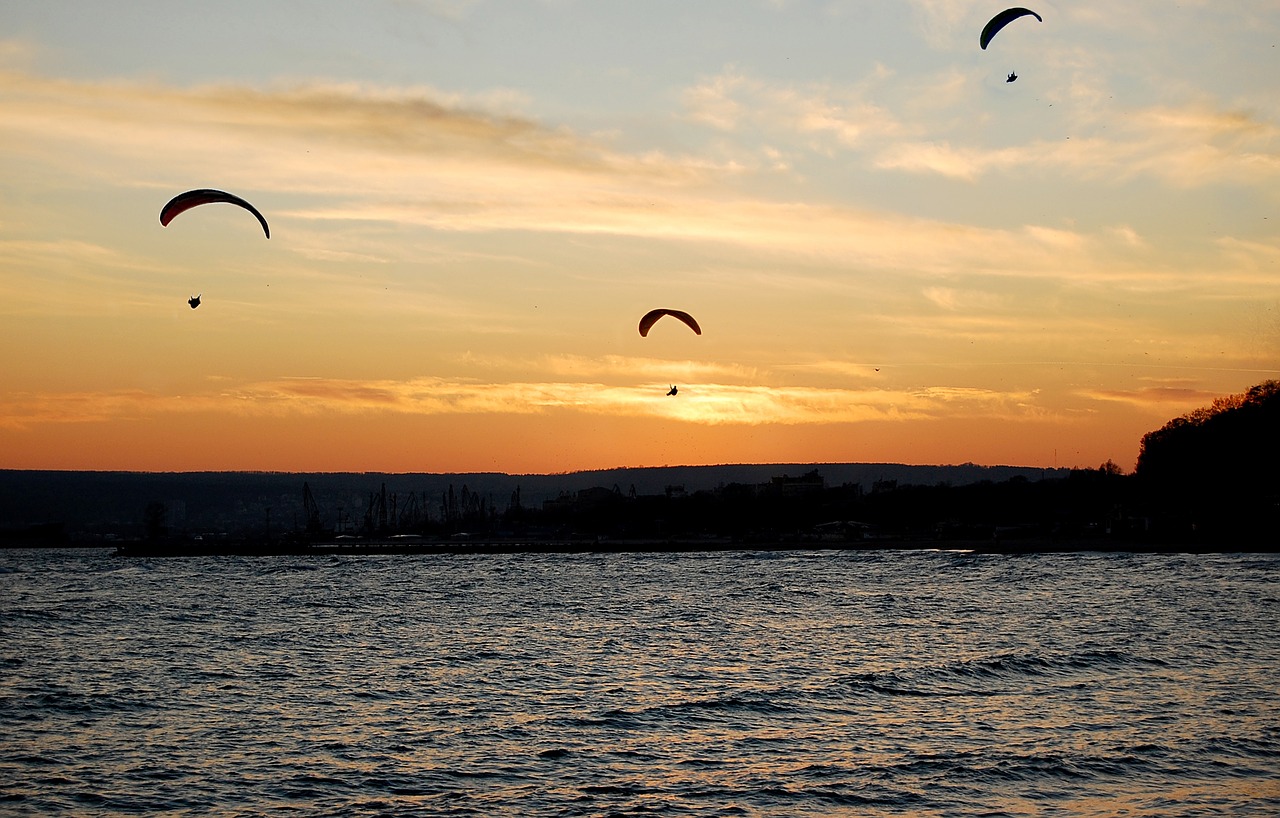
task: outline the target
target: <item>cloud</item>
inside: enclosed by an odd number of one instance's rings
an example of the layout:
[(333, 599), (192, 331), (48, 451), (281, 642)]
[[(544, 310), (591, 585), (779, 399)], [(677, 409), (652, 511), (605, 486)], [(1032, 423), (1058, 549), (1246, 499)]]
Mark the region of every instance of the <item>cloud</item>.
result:
[[(1054, 133), (994, 147), (971, 141), (989, 131), (972, 125), (984, 118), (958, 106), (972, 103), (976, 76), (950, 68), (926, 77), (899, 77), (882, 67), (847, 88), (820, 83), (779, 83), (755, 77), (732, 65), (684, 90), (682, 97), (688, 119), (740, 138), (767, 139), (770, 149), (781, 156), (797, 150), (828, 157), (839, 151), (866, 157), (873, 168), (971, 181), (996, 173), (1113, 181), (1149, 178), (1180, 189), (1220, 183), (1255, 186), (1280, 175), (1280, 125), (1248, 111), (1223, 109), (1201, 99), (1123, 111), (1111, 103), (1104, 79), (1095, 75), (1086, 55), (1070, 51), (1055, 55), (1070, 78), (1061, 89), (1047, 91), (1059, 106), (1042, 121)], [(922, 14), (949, 31), (961, 20), (972, 16), (972, 3), (923, 3)], [(890, 102), (881, 104), (873, 98), (882, 92)]]
[(458, 21), (464, 18), (469, 10), (478, 5), (480, 0), (393, 0), (393, 4), (413, 8), (420, 8), (433, 15), (449, 21)]
[(714, 128), (727, 131), (734, 130), (748, 113), (745, 106), (733, 97), (738, 91), (752, 83), (743, 75), (728, 69), (720, 74), (706, 79), (683, 92), (683, 102), (690, 118)]
[(1231, 237), (1217, 239), (1217, 244), (1230, 263), (1230, 269), (1241, 270), (1261, 271), (1272, 275), (1280, 274), (1280, 242), (1249, 241)]
[(1107, 233), (1114, 237), (1120, 242), (1125, 245), (1132, 248), (1144, 248), (1148, 247), (1147, 241), (1133, 228), (1128, 225), (1117, 225), (1107, 229)]
[(1100, 134), (1100, 124), (1086, 125), (1084, 133), (1053, 141), (1037, 139), (1022, 145), (993, 148), (953, 144), (949, 139), (902, 141), (879, 148), (872, 162), (880, 169), (932, 174), (968, 181), (995, 173), (1065, 174), (1076, 179), (1115, 181), (1151, 178), (1177, 188), (1193, 188), (1222, 183), (1255, 186), (1280, 175), (1280, 127), (1242, 112), (1214, 110), (1198, 103), (1179, 108), (1153, 107), (1120, 117), (1105, 137)]
[(196, 394), (170, 395), (140, 390), (52, 393), (23, 392), (8, 395), (0, 405), (0, 426), (18, 430), (39, 424), (143, 420), (158, 413), (205, 413), (285, 417), (317, 415), (398, 413), (424, 416), (460, 414), (539, 414), (556, 411), (575, 411), (589, 414), (676, 420), (702, 425), (823, 424), (883, 420), (928, 420), (964, 416), (1024, 420), (1044, 416), (1031, 392), (1005, 393), (976, 388), (930, 387), (909, 390), (847, 389), (811, 387), (783, 387), (711, 382), (682, 385), (678, 398), (665, 397), (665, 383), (616, 385), (587, 381), (487, 383), (432, 378), (365, 380), (324, 378), (286, 378), (238, 384), (218, 383), (215, 390)]
[(144, 260), (130, 257), (117, 249), (81, 239), (68, 238), (54, 240), (32, 239), (0, 240), (0, 314), (43, 314), (84, 315), (97, 313), (99, 309), (95, 299), (76, 297), (83, 293), (111, 293), (116, 302), (128, 301), (136, 305), (155, 304), (155, 296), (147, 291), (149, 281), (165, 272), (161, 267)]
[[(662, 191), (650, 205), (637, 203), (635, 188), (611, 191), (600, 190), (587, 199), (576, 199), (564, 188), (555, 196), (531, 199), (514, 190), (506, 202), (477, 202), (466, 208), (443, 208), (430, 201), (356, 202), (292, 210), (293, 217), (315, 220), (389, 222), (465, 232), (518, 231), (628, 236), (667, 240), (718, 243), (754, 253), (762, 251), (790, 257), (838, 261), (846, 269), (863, 272), (902, 271), (915, 276), (949, 274), (1015, 275), (1019, 277), (1119, 281), (1131, 271), (1101, 264), (1098, 259), (1110, 242), (1110, 233), (1095, 235), (1048, 227), (985, 228), (832, 205), (719, 197), (672, 189)], [(823, 289), (833, 286), (829, 277), (810, 283)], [(799, 280), (794, 274), (779, 273), (795, 284)]]
[(871, 380), (879, 378), (879, 367), (869, 363), (852, 362), (843, 360), (815, 360), (813, 361), (776, 365), (777, 369), (783, 371), (793, 371), (823, 375), (832, 375), (842, 378), (861, 380)]
[(34, 63), (36, 59), (41, 53), (41, 49), (28, 41), (17, 39), (0, 39), (0, 67), (9, 67), (26, 66)]
[[(559, 173), (633, 175), (670, 183), (697, 180), (714, 168), (699, 160), (674, 158), (657, 153), (621, 154), (563, 128), (546, 127), (528, 118), (496, 112), (513, 93), (502, 91), (463, 96), (427, 87), (389, 87), (355, 83), (304, 83), (263, 88), (229, 85), (207, 85), (187, 88), (129, 81), (82, 82), (45, 79), (9, 71), (0, 75), (0, 97), (5, 99), (7, 116), (2, 130), (27, 137), (20, 145), (33, 150), (32, 139), (64, 141), (130, 156), (148, 156), (148, 165), (167, 173), (194, 160), (235, 156), (254, 176), (273, 186), (292, 180), (291, 190), (320, 191), (337, 178), (357, 179), (370, 170), (380, 170), (372, 180), (388, 182), (396, 168), (388, 163), (392, 157), (416, 157), (422, 166), (409, 169), (447, 178), (469, 176), (484, 168)], [(338, 149), (356, 168), (330, 167), (323, 159)], [(132, 182), (156, 184), (155, 174)]]
[[(933, 47), (943, 49), (954, 46), (957, 39), (963, 39), (966, 45), (976, 41), (976, 31), (970, 32), (975, 22), (983, 13), (984, 6), (974, 0), (909, 0), (913, 10), (913, 19), (916, 26), (926, 41)], [(965, 34), (972, 34), (968, 37), (961, 37)]]
[(1008, 297), (1000, 294), (969, 290), (959, 290), (955, 288), (934, 286), (923, 289), (923, 294), (930, 302), (945, 310), (953, 312), (975, 310), (988, 310), (1005, 306), (1008, 301)]
[[(713, 382), (724, 379), (729, 382), (753, 382), (758, 380), (761, 373), (754, 367), (695, 360), (676, 361), (654, 358), (611, 355), (596, 357), (577, 355), (553, 355), (544, 357), (537, 362), (538, 368), (556, 376), (581, 378), (605, 378), (611, 380), (622, 378), (634, 381), (637, 377), (662, 381), (677, 376), (686, 381)], [(509, 362), (520, 368), (528, 368), (527, 362), (522, 366), (517, 362)]]
[[(1039, 91), (1033, 105), (1043, 108), (1034, 123), (1005, 115), (1001, 138), (1011, 143), (991, 145), (991, 100), (981, 97), (981, 75), (951, 65), (926, 74), (898, 74), (879, 65), (859, 81), (841, 87), (827, 83), (783, 83), (753, 76), (733, 65), (686, 88), (682, 98), (688, 119), (744, 140), (759, 139), (783, 155), (801, 151), (824, 159), (844, 153), (878, 169), (972, 181), (994, 174), (1111, 182), (1148, 178), (1176, 188), (1196, 188), (1214, 184), (1261, 186), (1280, 176), (1280, 124), (1251, 110), (1230, 107), (1187, 91), (1182, 101), (1121, 108), (1095, 53), (1076, 47), (1057, 47), (1044, 56), (1064, 79)], [(916, 16), (930, 40), (942, 47), (985, 14), (971, 1), (916, 0)], [(972, 48), (977, 29), (963, 37)]]
[(717, 75), (704, 79), (683, 92), (682, 99), (689, 119), (725, 131), (736, 131), (749, 127), (761, 133), (797, 135), (806, 138), (829, 139), (846, 147), (857, 146), (869, 138), (880, 139), (897, 136), (903, 132), (903, 125), (885, 108), (867, 99), (867, 88), (883, 81), (886, 71), (875, 71), (864, 85), (842, 90), (825, 84), (782, 85), (753, 78), (730, 66)]
[[(82, 182), (173, 192), (193, 178), (215, 178), (270, 210), (274, 231), (292, 238), (279, 246), (305, 262), (391, 266), (409, 254), (419, 264), (423, 242), (364, 230), (424, 227), (435, 232), (599, 235), (713, 244), (758, 266), (771, 258), (839, 264), (846, 281), (891, 272), (915, 277), (993, 275), (1119, 284), (1132, 277), (1158, 279), (1165, 271), (1115, 263), (1114, 249), (1142, 250), (1134, 232), (1108, 227), (1093, 233), (1037, 225), (990, 228), (773, 194), (748, 196), (732, 180), (748, 172), (740, 163), (653, 151), (622, 152), (606, 141), (523, 117), (484, 110), (486, 95), (463, 97), (431, 89), (315, 83), (259, 88), (217, 85), (182, 88), (155, 83), (53, 80), (12, 72), (0, 74), (0, 147), (14, 157), (61, 169)], [(1037, 164), (1087, 166), (1091, 154), (1115, 149), (1102, 141), (984, 151), (937, 142), (900, 142), (904, 124), (865, 97), (888, 75), (874, 71), (859, 87), (838, 91), (819, 85), (770, 85), (728, 69), (691, 90), (690, 106), (733, 128), (749, 123), (776, 136), (798, 132), (824, 146), (847, 145), (869, 152), (878, 167), (974, 179), (993, 171)], [(1185, 127), (1213, 135), (1240, 134), (1261, 150), (1270, 128), (1246, 117), (1187, 116)], [(800, 285), (831, 288), (832, 275), (806, 278), (781, 265), (774, 275)], [(765, 147), (759, 153), (769, 165), (787, 164), (790, 148)]]
[(1015, 166), (1025, 162), (1025, 150), (1004, 149), (996, 152), (955, 148), (946, 142), (916, 142), (896, 145), (883, 150), (874, 163), (876, 167), (888, 170), (901, 170), (918, 173), (932, 173), (947, 177), (971, 181), (995, 166)]
[(1146, 408), (1154, 408), (1162, 412), (1172, 411), (1169, 406), (1196, 406), (1209, 403), (1215, 398), (1220, 397), (1219, 393), (1187, 385), (1154, 385), (1132, 390), (1093, 390), (1082, 392), (1082, 395), (1099, 401), (1118, 402)]

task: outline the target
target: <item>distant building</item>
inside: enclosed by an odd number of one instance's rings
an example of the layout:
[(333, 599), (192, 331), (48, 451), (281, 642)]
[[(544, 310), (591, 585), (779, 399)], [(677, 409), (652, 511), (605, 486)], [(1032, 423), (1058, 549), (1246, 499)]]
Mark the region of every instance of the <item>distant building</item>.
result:
[(875, 538), (877, 534), (877, 527), (870, 524), (856, 521), (841, 520), (819, 524), (813, 527), (812, 536), (818, 540), (843, 542), (856, 541)]
[(542, 507), (544, 512), (549, 512), (592, 509), (620, 501), (623, 497), (619, 488), (616, 486), (612, 489), (604, 487), (590, 487), (573, 493), (567, 492), (561, 492), (559, 496), (553, 500), (543, 500)]
[(772, 493), (779, 494), (784, 497), (792, 497), (821, 491), (825, 490), (825, 481), (816, 469), (798, 477), (791, 477), (787, 475), (773, 476), (766, 489)]
[(571, 493), (562, 491), (557, 498), (544, 500), (542, 504), (542, 508), (544, 512), (549, 512), (566, 511), (572, 509), (575, 503), (575, 496)]
[(579, 490), (576, 495), (576, 505), (580, 508), (591, 508), (619, 500), (621, 496), (620, 490), (616, 487), (612, 489), (604, 487), (593, 487)]

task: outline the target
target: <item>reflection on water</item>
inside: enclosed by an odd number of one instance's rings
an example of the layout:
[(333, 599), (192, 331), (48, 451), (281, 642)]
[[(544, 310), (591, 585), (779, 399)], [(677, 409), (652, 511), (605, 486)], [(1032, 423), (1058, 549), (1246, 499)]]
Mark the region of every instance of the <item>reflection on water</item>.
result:
[(97, 552), (9, 551), (0, 553), (0, 808), (4, 814), (593, 815), (1155, 815), (1280, 813), (1280, 639), (1275, 635), (1280, 557), (1099, 554), (1006, 556), (936, 552), (228, 558), (128, 561)]

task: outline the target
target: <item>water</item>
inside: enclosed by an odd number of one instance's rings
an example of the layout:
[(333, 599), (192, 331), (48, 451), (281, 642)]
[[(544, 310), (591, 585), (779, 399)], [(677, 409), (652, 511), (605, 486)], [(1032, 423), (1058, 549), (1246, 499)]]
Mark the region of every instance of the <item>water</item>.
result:
[(0, 815), (944, 816), (1280, 815), (1280, 640), (1275, 627), (1280, 596), (1280, 555), (974, 555), (940, 552), (887, 552), (120, 559), (101, 551), (0, 551)]

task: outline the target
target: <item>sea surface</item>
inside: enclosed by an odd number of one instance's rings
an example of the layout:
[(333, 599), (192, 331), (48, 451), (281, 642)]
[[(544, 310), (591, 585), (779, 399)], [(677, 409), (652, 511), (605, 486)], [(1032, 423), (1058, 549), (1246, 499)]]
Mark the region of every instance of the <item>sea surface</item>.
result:
[(433, 556), (118, 558), (107, 551), (0, 551), (0, 814), (8, 816), (182, 815), (237, 816), (1085, 816), (1280, 815), (1280, 555), (976, 554), (937, 551)]

